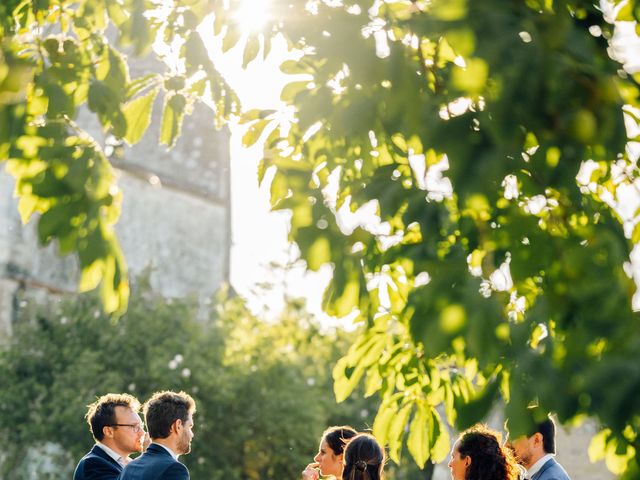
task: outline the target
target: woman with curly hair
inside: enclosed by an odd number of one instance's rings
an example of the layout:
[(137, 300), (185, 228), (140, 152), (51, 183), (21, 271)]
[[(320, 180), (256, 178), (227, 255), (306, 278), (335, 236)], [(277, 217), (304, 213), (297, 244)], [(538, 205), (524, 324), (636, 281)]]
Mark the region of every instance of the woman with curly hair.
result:
[(511, 450), (502, 445), (501, 434), (483, 425), (477, 425), (461, 433), (452, 450), (451, 457), (448, 465), (451, 471), (452, 480), (515, 480), (519, 478), (520, 472)]

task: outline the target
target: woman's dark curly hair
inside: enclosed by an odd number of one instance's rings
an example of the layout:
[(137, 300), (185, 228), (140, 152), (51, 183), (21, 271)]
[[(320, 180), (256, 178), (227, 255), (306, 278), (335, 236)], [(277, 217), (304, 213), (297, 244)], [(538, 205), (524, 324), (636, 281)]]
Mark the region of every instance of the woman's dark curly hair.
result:
[(511, 450), (501, 445), (502, 443), (501, 434), (483, 425), (477, 425), (461, 433), (458, 442), (458, 451), (461, 457), (471, 457), (471, 462), (465, 473), (465, 480), (517, 480), (519, 471)]

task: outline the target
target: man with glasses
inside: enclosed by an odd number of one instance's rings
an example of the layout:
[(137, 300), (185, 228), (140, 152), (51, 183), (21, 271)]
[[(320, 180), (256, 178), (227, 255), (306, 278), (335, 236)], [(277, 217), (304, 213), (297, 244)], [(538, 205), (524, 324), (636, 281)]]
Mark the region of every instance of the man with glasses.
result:
[(190, 453), (193, 436), (193, 415), (196, 409), (195, 402), (191, 396), (184, 392), (177, 392), (165, 391), (156, 393), (145, 403), (144, 409), (145, 419), (152, 442), (148, 447), (144, 454), (132, 461), (123, 471), (120, 480), (189, 480), (189, 472), (186, 466), (178, 461), (178, 455)]
[(110, 393), (102, 396), (89, 406), (86, 418), (96, 443), (92, 449), (79, 461), (74, 473), (74, 480), (116, 480), (122, 471), (125, 465), (129, 463), (129, 454), (142, 451), (145, 437), (144, 427), (138, 412), (140, 408), (140, 403), (136, 398), (128, 394), (114, 394)]

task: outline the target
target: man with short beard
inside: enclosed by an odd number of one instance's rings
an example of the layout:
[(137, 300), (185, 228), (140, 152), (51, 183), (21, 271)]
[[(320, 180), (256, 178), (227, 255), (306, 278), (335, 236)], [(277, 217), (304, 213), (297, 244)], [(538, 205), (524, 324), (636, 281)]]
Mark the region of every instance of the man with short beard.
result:
[(163, 391), (154, 394), (145, 404), (143, 409), (149, 435), (152, 443), (148, 447), (144, 454), (127, 465), (120, 476), (120, 480), (189, 480), (188, 468), (178, 461), (178, 455), (190, 453), (191, 441), (193, 437), (193, 415), (196, 410), (194, 399), (184, 392)]
[(555, 443), (555, 425), (551, 418), (547, 418), (546, 420), (536, 425), (534, 431), (528, 436), (522, 436), (513, 441), (511, 445), (519, 463), (527, 469), (525, 478), (531, 480), (570, 480), (570, 478), (562, 466), (553, 458), (556, 452)]
[(86, 418), (96, 443), (93, 447), (79, 462), (74, 473), (74, 480), (116, 480), (124, 467), (130, 461), (129, 454), (142, 451), (145, 434), (144, 427), (138, 412), (141, 405), (136, 398), (128, 394), (117, 394), (111, 393), (102, 396), (89, 406)]

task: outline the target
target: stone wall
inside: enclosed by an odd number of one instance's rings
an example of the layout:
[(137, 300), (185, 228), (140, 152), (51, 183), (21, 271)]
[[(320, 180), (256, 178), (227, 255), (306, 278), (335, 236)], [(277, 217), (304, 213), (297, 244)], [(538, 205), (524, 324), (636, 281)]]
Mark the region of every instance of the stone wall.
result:
[[(123, 197), (122, 213), (116, 229), (132, 278), (149, 268), (152, 287), (164, 296), (175, 297), (190, 295), (209, 296), (224, 282), (229, 281), (230, 223), (230, 184), (229, 134), (227, 130), (214, 131), (212, 111), (205, 107), (197, 108), (192, 116), (186, 117), (182, 135), (173, 150), (157, 145), (161, 106), (156, 105), (151, 126), (145, 138), (133, 148), (123, 147), (122, 154), (113, 160)], [(73, 255), (61, 258), (57, 255), (55, 242), (43, 249), (37, 245), (36, 219), (23, 227), (17, 211), (17, 201), (13, 196), (14, 181), (3, 169), (0, 173), (0, 341), (11, 334), (13, 314), (18, 291), (26, 291), (30, 297), (71, 292), (77, 289), (78, 275), (77, 261)], [(102, 142), (108, 141), (86, 111), (78, 120)]]

